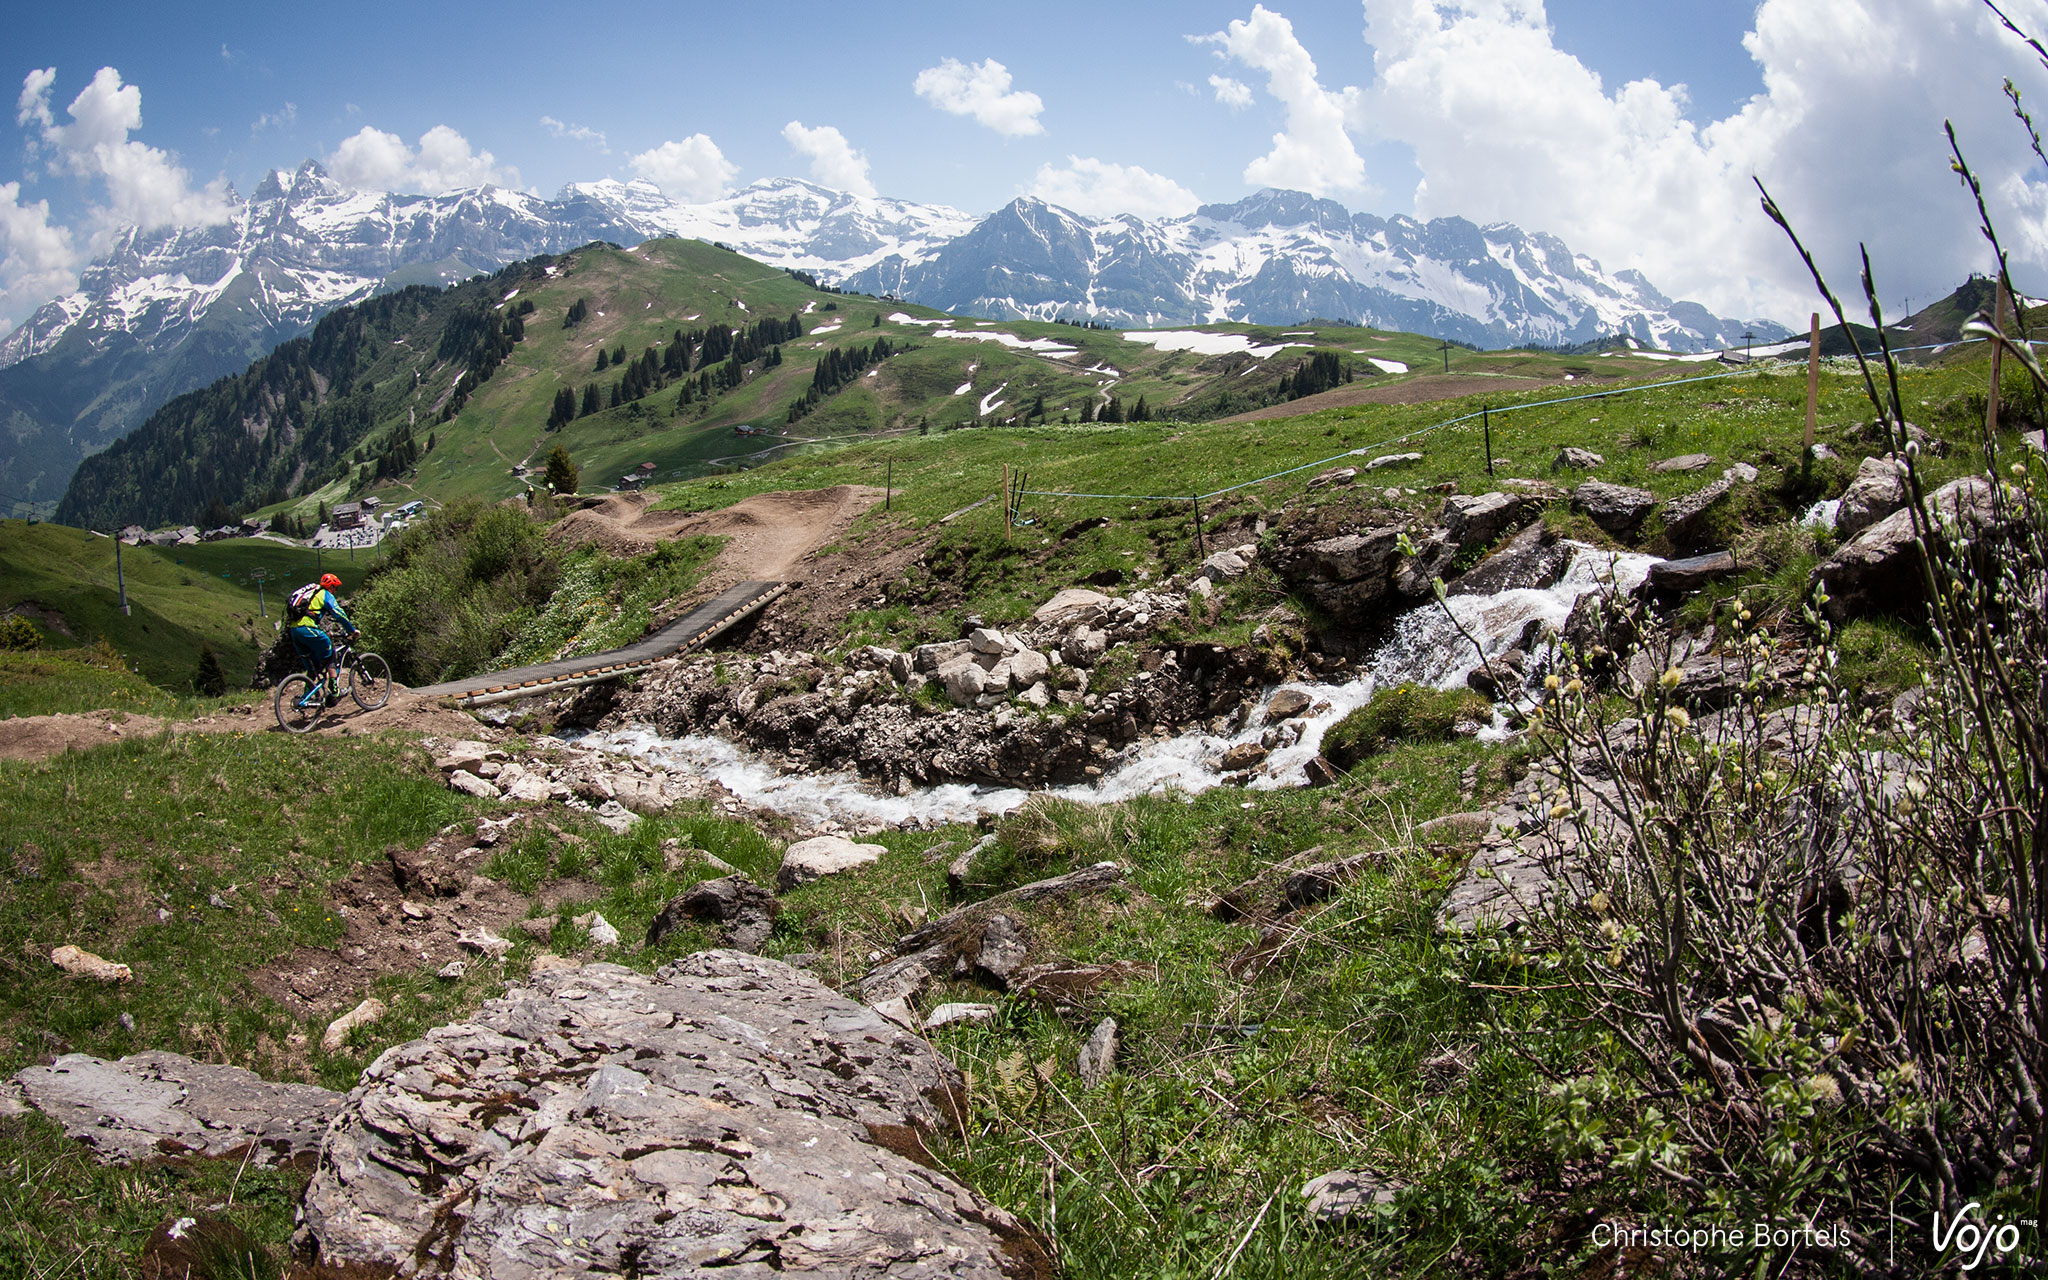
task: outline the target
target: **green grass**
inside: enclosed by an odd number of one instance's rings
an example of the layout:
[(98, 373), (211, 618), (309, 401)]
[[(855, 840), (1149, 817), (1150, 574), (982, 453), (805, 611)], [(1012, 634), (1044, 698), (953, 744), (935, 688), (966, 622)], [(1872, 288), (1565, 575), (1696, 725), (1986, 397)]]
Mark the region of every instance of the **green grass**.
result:
[[(275, 640), (275, 627), (288, 591), (326, 570), (337, 573), (351, 590), (371, 561), (369, 554), (323, 553), (260, 539), (236, 539), (185, 547), (122, 547), (119, 577), (125, 578), (130, 613), (121, 613), (114, 540), (64, 526), (11, 520), (0, 522), (0, 611), (25, 610), (43, 632), (47, 647), (70, 647), (105, 638), (147, 681), (172, 691), (189, 691), (201, 643), (212, 645), (232, 685), (246, 685), (261, 652)], [(260, 602), (256, 572), (265, 574)]]
[(0, 718), (105, 710), (161, 715), (174, 712), (181, 704), (177, 698), (145, 680), (121, 662), (118, 655), (102, 648), (0, 651)]

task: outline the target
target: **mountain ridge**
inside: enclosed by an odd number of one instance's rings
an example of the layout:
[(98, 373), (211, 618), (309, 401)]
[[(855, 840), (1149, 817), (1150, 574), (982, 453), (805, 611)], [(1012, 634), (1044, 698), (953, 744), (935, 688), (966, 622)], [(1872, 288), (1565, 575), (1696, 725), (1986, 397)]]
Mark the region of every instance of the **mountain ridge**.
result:
[(568, 183), (552, 199), (490, 185), (424, 197), (345, 188), (310, 159), (293, 171), (272, 170), (227, 221), (210, 227), (129, 231), (81, 274), (79, 288), (44, 305), (0, 342), (0, 495), (41, 503), (61, 495), (81, 459), (122, 437), (168, 400), (240, 370), (340, 307), (408, 283), (446, 284), (601, 240), (629, 246), (668, 236), (725, 244), (772, 266), (804, 269), (826, 283), (992, 319), (1085, 319), (1128, 328), (1213, 322), (1294, 323), (1319, 315), (1490, 347), (1567, 345), (1625, 332), (1642, 345), (1695, 351), (1734, 344), (1746, 327), (1766, 341), (1785, 332), (1775, 324), (1721, 320), (1693, 302), (1672, 302), (1634, 271), (1607, 272), (1551, 235), (1454, 219), (1380, 219), (1304, 193), (1270, 189), (1178, 219), (1090, 218), (1026, 196), (982, 218), (942, 206), (845, 193), (795, 179), (762, 179), (712, 202), (680, 204), (644, 180)]

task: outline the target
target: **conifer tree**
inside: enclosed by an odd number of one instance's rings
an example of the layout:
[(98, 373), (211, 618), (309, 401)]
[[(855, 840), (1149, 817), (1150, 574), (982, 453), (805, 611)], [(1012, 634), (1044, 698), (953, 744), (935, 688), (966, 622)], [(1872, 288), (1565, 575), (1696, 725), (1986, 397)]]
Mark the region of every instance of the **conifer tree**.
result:
[(220, 697), (226, 693), (226, 677), (217, 656), (209, 644), (202, 642), (193, 683), (194, 691), (204, 697)]
[(597, 357), (594, 372), (601, 372), (608, 368), (610, 361), (609, 351), (600, 348)]
[(596, 383), (586, 383), (582, 398), (580, 411), (578, 416), (588, 416), (599, 412), (602, 407), (599, 390)]
[(558, 495), (572, 494), (576, 492), (580, 483), (580, 472), (563, 445), (557, 444), (546, 458), (545, 477), (549, 490)]

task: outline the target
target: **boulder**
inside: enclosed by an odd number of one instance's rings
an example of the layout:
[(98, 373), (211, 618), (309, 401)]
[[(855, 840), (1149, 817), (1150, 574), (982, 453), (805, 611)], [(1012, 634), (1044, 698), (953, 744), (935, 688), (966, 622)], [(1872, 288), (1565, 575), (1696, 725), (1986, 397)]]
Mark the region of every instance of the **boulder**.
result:
[(791, 966), (732, 951), (707, 951), (646, 976), (611, 964), (540, 974), (468, 1019), (386, 1052), (365, 1073), (330, 1131), (304, 1199), (299, 1243), (326, 1265), (413, 1270), (428, 1258), (441, 1273), (480, 1277), (599, 1274), (775, 1276), (970, 1277), (1052, 1274), (1042, 1249), (1016, 1219), (935, 1168), (919, 1135), (954, 1126), (963, 1094), (960, 1073), (927, 1043)]
[(1079, 588), (1068, 588), (1060, 591), (1033, 613), (1033, 623), (1043, 626), (1066, 626), (1084, 620), (1092, 624), (1104, 616), (1112, 598), (1096, 591)]
[(938, 673), (937, 679), (951, 701), (960, 706), (970, 706), (987, 689), (989, 673), (971, 660), (957, 659)]
[(1689, 473), (1706, 469), (1715, 463), (1715, 458), (1711, 455), (1700, 453), (1691, 453), (1661, 460), (1650, 465), (1649, 470), (1658, 473)]
[(133, 979), (132, 967), (124, 963), (112, 962), (69, 943), (53, 949), (50, 955), (51, 962), (70, 975), (106, 983), (124, 983)]
[[(1813, 571), (1811, 585), (1824, 585), (1830, 598), (1826, 606), (1830, 619), (1839, 624), (1868, 613), (1897, 611), (1919, 603), (1922, 597), (1917, 546), (1914, 539), (1912, 510), (1900, 510), (1869, 526)], [(1966, 476), (1942, 486), (1928, 500), (1940, 524), (1974, 535), (1994, 520), (1993, 496), (1989, 482), (1980, 476)]]
[(1511, 589), (1541, 589), (1555, 585), (1563, 577), (1574, 553), (1572, 545), (1558, 538), (1538, 521), (1523, 529), (1505, 544), (1449, 585), (1448, 595), (1490, 595)]
[(1308, 710), (1314, 700), (1306, 691), (1292, 688), (1283, 688), (1272, 695), (1265, 706), (1265, 721), (1270, 725), (1300, 715)]
[(1264, 761), (1270, 751), (1259, 742), (1237, 743), (1225, 750), (1219, 760), (1218, 767), (1222, 772), (1233, 772), (1249, 769)]
[(1854, 537), (1865, 529), (1903, 508), (1908, 498), (1908, 492), (1900, 466), (1894, 458), (1886, 457), (1865, 457), (1837, 507), (1835, 528), (1838, 536), (1846, 540)]
[(488, 780), (466, 771), (456, 771), (448, 774), (448, 786), (452, 789), (480, 798), (495, 799), (501, 796), (499, 788)]
[(778, 888), (786, 891), (822, 878), (876, 862), (887, 852), (883, 845), (856, 843), (843, 837), (827, 835), (796, 842), (787, 847), (778, 872)]
[(1328, 470), (1318, 474), (1309, 481), (1306, 487), (1309, 491), (1348, 485), (1352, 483), (1358, 473), (1356, 468), (1342, 467)]
[(1011, 640), (1000, 631), (984, 627), (974, 629), (967, 638), (974, 652), (984, 654), (999, 656), (1009, 653), (1014, 646)]
[(756, 954), (772, 933), (779, 906), (774, 894), (741, 872), (718, 879), (701, 881), (670, 900), (651, 922), (646, 937), (647, 946), (657, 945), (689, 921), (717, 925), (728, 948)]
[(1446, 500), (1439, 519), (1450, 541), (1460, 552), (1491, 543), (1515, 522), (1523, 510), (1524, 500), (1519, 496), (1496, 492), (1482, 495), (1454, 496)]
[(1006, 660), (1009, 684), (1015, 689), (1024, 690), (1045, 680), (1051, 675), (1051, 664), (1045, 655), (1030, 649), (1024, 649), (1009, 656)]
[(1340, 621), (1357, 624), (1380, 616), (1380, 604), (1393, 588), (1394, 569), (1401, 560), (1400, 541), (1406, 529), (1401, 525), (1388, 525), (1350, 534), (1275, 549), (1273, 566), (1282, 578)]
[(1096, 1026), (1077, 1056), (1077, 1071), (1084, 1085), (1092, 1088), (1103, 1082), (1115, 1070), (1115, 1061), (1119, 1045), (1117, 1021), (1112, 1017), (1105, 1017)]
[(381, 1019), (387, 1012), (387, 1006), (380, 1000), (373, 997), (364, 1000), (347, 1013), (333, 1020), (325, 1030), (321, 1042), (322, 1051), (332, 1054), (341, 1050), (349, 1033), (359, 1027), (369, 1025)]
[(1565, 446), (1553, 461), (1552, 470), (1591, 470), (1604, 464), (1604, 457), (1589, 450), (1573, 446)]
[(1709, 514), (1731, 491), (1739, 481), (1738, 476), (1726, 474), (1700, 489), (1674, 499), (1665, 505), (1663, 512), (1665, 534), (1675, 549), (1685, 552), (1697, 551), (1702, 540), (1714, 538), (1717, 532), (1708, 518)]
[(1584, 512), (1593, 522), (1608, 533), (1620, 536), (1631, 534), (1657, 505), (1656, 497), (1646, 490), (1589, 479), (1576, 487), (1571, 494), (1573, 507)]
[(1646, 581), (1647, 588), (1653, 593), (1678, 594), (1699, 590), (1715, 579), (1732, 575), (1738, 571), (1737, 562), (1730, 552), (1723, 550), (1684, 559), (1660, 561), (1650, 567)]
[(916, 672), (928, 675), (935, 674), (945, 667), (968, 657), (974, 651), (970, 641), (961, 640), (917, 646), (911, 653), (912, 666)]
[(1367, 1170), (1335, 1170), (1309, 1180), (1300, 1191), (1307, 1203), (1304, 1211), (1310, 1219), (1325, 1225), (1335, 1226), (1368, 1214), (1376, 1207), (1393, 1203), (1404, 1184)]
[(598, 823), (617, 835), (624, 835), (642, 820), (641, 815), (628, 808), (616, 799), (608, 799), (591, 812)]
[(242, 1068), (198, 1062), (176, 1053), (149, 1051), (111, 1062), (84, 1054), (63, 1054), (51, 1065), (26, 1068), (13, 1077), (26, 1103), (63, 1126), (68, 1136), (85, 1143), (100, 1162), (123, 1164), (185, 1152), (210, 1157), (245, 1156), (258, 1167), (312, 1161), (330, 1120), (342, 1107), (344, 1095), (306, 1084), (268, 1082)]
[(1370, 471), (1422, 461), (1424, 456), (1421, 452), (1406, 452), (1396, 454), (1377, 456), (1367, 462), (1364, 469)]
[(1223, 550), (1212, 553), (1200, 563), (1201, 574), (1213, 581), (1222, 581), (1240, 577), (1249, 569), (1246, 558), (1233, 550)]
[(978, 1023), (992, 1021), (997, 1013), (995, 1005), (979, 1002), (952, 1002), (938, 1005), (924, 1019), (924, 1025), (928, 1030), (954, 1024)]
[(976, 967), (1005, 983), (1012, 974), (1026, 962), (1029, 956), (1029, 944), (1021, 927), (1007, 914), (998, 913), (989, 917), (984, 924), (975, 957)]

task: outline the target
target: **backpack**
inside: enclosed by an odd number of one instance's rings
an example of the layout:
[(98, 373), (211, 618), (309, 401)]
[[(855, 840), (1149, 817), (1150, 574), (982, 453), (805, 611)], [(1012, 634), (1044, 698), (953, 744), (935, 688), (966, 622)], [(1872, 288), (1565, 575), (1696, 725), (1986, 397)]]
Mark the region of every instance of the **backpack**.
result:
[(288, 599), (288, 606), (291, 616), (303, 616), (309, 611), (314, 601), (323, 589), (319, 583), (315, 582), (301, 587), (294, 591)]

